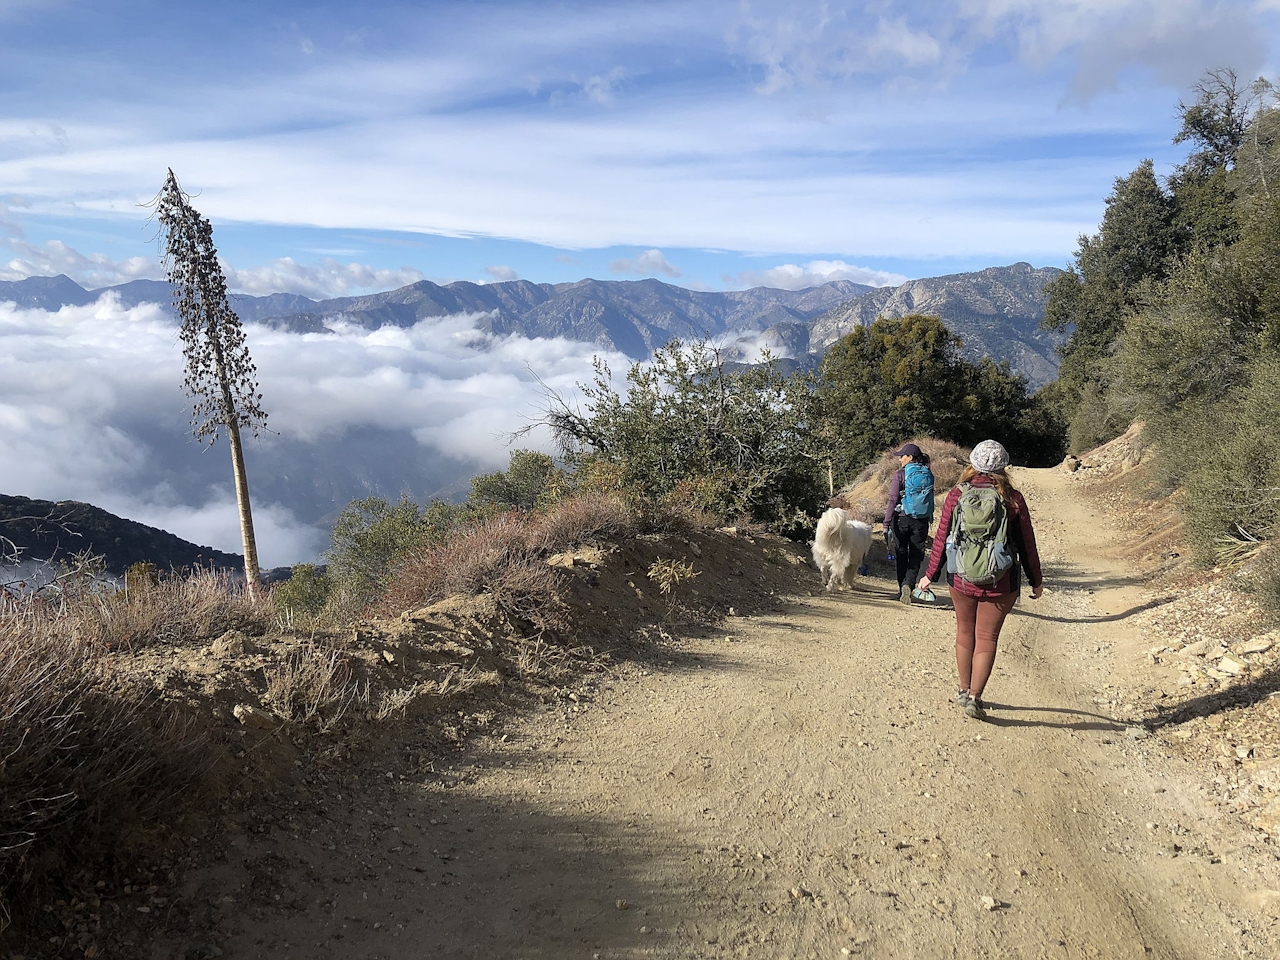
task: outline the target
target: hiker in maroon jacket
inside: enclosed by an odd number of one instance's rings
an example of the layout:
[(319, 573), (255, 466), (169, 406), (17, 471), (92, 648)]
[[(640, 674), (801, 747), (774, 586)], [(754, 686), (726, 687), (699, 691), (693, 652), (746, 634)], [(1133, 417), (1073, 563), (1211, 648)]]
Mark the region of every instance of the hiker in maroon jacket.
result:
[(956, 656), (959, 684), (955, 701), (970, 718), (985, 719), (982, 695), (994, 664), (1000, 631), (1020, 592), (1019, 561), (1030, 583), (1032, 600), (1042, 595), (1043, 580), (1030, 514), (1022, 494), (1015, 489), (1005, 473), (1010, 458), (1004, 447), (994, 440), (984, 440), (971, 451), (971, 466), (966, 468), (944, 502), (928, 562), (918, 588), (925, 592), (937, 577), (945, 560), (954, 571), (954, 558), (948, 558), (948, 548), (955, 552), (959, 537), (952, 535), (953, 519), (959, 528), (957, 505), (968, 490), (995, 490), (1005, 511), (1007, 552), (1012, 555), (1012, 565), (988, 584), (973, 583), (957, 573), (948, 572), (948, 581), (956, 615)]

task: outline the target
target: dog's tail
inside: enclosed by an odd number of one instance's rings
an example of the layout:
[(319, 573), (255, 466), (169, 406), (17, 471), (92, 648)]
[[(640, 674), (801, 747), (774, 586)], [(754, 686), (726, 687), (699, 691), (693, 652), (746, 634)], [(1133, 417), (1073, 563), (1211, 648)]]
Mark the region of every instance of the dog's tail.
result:
[(839, 543), (841, 529), (847, 520), (847, 512), (839, 508), (831, 508), (824, 512), (818, 523), (815, 536), (816, 542), (824, 544)]

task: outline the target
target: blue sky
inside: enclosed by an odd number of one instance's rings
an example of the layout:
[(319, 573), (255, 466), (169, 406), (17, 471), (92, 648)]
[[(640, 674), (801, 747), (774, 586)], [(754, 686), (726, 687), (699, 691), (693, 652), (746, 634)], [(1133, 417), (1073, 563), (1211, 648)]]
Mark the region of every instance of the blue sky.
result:
[(93, 3), (0, 1), (0, 273), (2, 279), (64, 271), (90, 287), (156, 274), (154, 232), (143, 207), (171, 165), (211, 219), (232, 286), (252, 294), (284, 289), (319, 297), (390, 288), (419, 278), (553, 281), (650, 276), (708, 290), (767, 284), (799, 287), (837, 277), (879, 283), (1021, 260), (1063, 266), (1080, 232), (1094, 228), (1112, 180), (1149, 156), (1165, 171), (1175, 160), (1176, 103), (1207, 68), (1228, 65), (1247, 77), (1274, 73), (1278, 0), (929, 0), (910, 2), (485, 3)]

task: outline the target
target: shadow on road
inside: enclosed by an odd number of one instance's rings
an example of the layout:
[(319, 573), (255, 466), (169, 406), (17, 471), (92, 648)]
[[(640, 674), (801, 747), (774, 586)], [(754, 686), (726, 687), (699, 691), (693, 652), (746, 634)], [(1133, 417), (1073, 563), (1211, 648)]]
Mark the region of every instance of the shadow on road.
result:
[(1158, 716), (1145, 722), (1145, 726), (1151, 730), (1176, 726), (1194, 719), (1211, 716), (1234, 708), (1251, 706), (1272, 696), (1280, 695), (1280, 668), (1273, 668), (1239, 685), (1188, 699), (1173, 706), (1157, 705)]
[[(1124, 732), (1127, 725), (1114, 718), (1086, 711), (1059, 707), (1010, 705), (986, 701), (985, 705), (988, 711), (987, 723), (1000, 727), (1040, 727), (1060, 729), (1069, 729), (1082, 732), (1091, 731)], [(992, 711), (1022, 712), (1048, 714), (1064, 717), (1089, 718), (1072, 720), (1038, 719), (1000, 716)]]
[(1019, 606), (1014, 609), (1012, 615), (1045, 621), (1060, 623), (1085, 624), (1092, 623), (1107, 623), (1120, 621), (1151, 609), (1165, 605), (1173, 601), (1175, 597), (1169, 596), (1154, 599), (1132, 607), (1119, 613), (1093, 616), (1057, 616), (1037, 613)]

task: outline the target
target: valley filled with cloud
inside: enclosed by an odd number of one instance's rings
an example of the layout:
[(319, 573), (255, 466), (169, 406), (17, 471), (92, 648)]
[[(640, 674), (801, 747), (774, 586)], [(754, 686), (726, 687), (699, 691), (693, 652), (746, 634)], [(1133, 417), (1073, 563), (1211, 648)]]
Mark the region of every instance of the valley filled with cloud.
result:
[[(245, 444), (262, 560), (268, 566), (313, 559), (326, 543), (328, 521), (355, 497), (378, 495), (393, 500), (403, 492), (418, 498), (464, 490), (470, 475), (506, 466), (509, 437), (537, 411), (545, 386), (571, 396), (577, 382), (590, 379), (597, 346), (552, 338), (498, 337), (477, 332), (473, 315), (372, 330), (339, 324), (332, 332), (297, 334), (251, 324), (246, 327), (269, 417), (269, 432)], [(187, 432), (188, 403), (181, 390), (182, 358), (175, 324), (156, 304), (127, 309), (109, 294), (94, 304), (51, 311), (0, 306), (0, 460), (6, 464), (6, 491), (47, 499), (80, 499), (217, 549), (239, 551), (239, 531), (225, 439), (208, 449)], [(626, 357), (606, 355), (616, 370), (626, 370)], [(533, 434), (522, 445), (546, 445), (550, 438)]]

